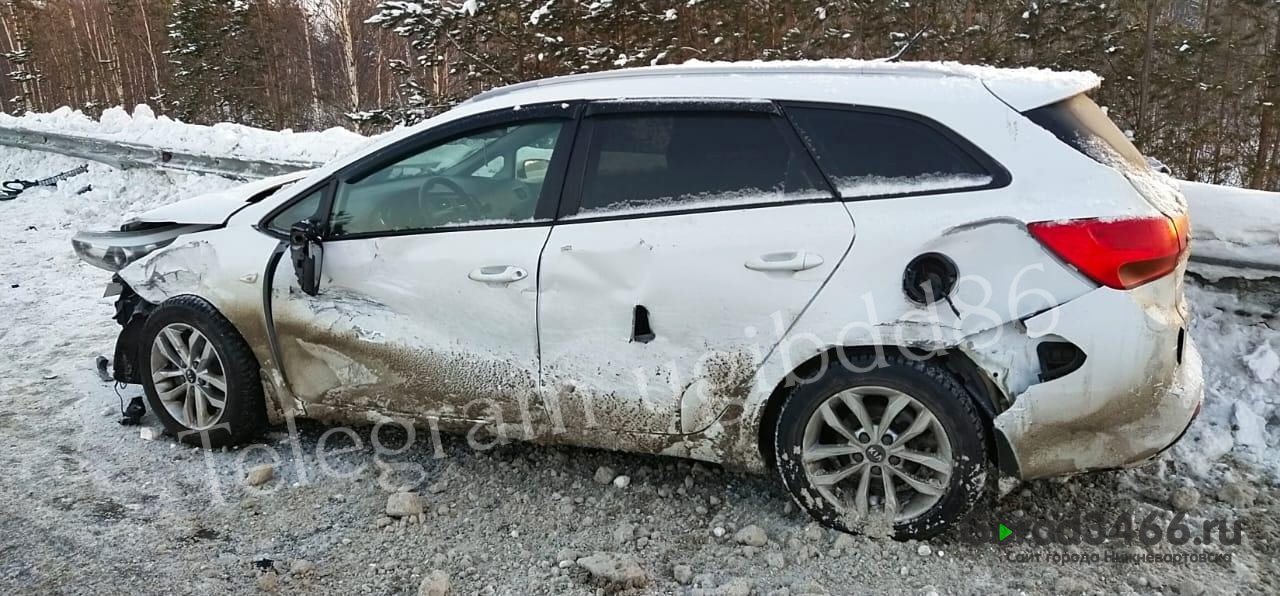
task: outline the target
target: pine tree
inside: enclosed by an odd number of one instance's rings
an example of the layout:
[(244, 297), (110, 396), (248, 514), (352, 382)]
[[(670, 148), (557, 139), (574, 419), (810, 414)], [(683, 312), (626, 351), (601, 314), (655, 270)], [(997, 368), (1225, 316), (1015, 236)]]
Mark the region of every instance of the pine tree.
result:
[(170, 48), (166, 53), (172, 66), (172, 77), (167, 90), (181, 117), (194, 121), (227, 120), (255, 125), (261, 118), (259, 103), (261, 93), (252, 93), (259, 74), (250, 70), (262, 53), (260, 47), (248, 33), (251, 10), (258, 0), (174, 0), (168, 28)]

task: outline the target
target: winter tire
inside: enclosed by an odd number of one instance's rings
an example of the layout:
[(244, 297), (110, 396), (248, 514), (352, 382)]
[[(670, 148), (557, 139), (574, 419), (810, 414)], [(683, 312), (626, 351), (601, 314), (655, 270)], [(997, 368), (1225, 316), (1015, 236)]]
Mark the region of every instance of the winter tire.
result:
[(219, 447), (247, 442), (257, 438), (266, 428), (266, 413), (258, 363), (250, 348), (232, 324), (205, 300), (190, 294), (166, 300), (150, 314), (143, 331), (139, 359), (148, 406), (168, 431), (182, 442), (198, 446)]
[(820, 523), (847, 532), (857, 532), (870, 521), (891, 519), (895, 539), (922, 539), (937, 535), (964, 517), (985, 492), (987, 465), (985, 431), (971, 397), (951, 373), (938, 364), (890, 354), (882, 357), (877, 367), (872, 356), (852, 357), (848, 367), (835, 365), (817, 380), (798, 386), (783, 405), (774, 434), (777, 469), (791, 496)]

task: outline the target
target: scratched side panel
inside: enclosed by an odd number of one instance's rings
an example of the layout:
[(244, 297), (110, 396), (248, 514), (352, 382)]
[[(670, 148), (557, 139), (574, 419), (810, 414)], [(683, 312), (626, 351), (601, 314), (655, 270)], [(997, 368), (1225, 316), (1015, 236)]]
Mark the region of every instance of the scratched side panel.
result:
[[(300, 291), (287, 263), (276, 276), (273, 311), (289, 382), (297, 399), (306, 407), (338, 408), (371, 420), (388, 413), (415, 418), (472, 419), (519, 424), (537, 385), (536, 325), (535, 320), (537, 258), (550, 228), (538, 227), (440, 233), (326, 242), (322, 283), (318, 296), (308, 296)], [(482, 283), (468, 278), (469, 273), (480, 268), (506, 265), (522, 268), (528, 275), (511, 283)]]
[[(555, 227), (543, 257), (539, 319), (545, 397), (566, 428), (675, 434), (701, 431), (750, 394), (756, 369), (785, 329), (800, 315), (847, 251), (854, 231), (842, 204), (832, 202), (594, 222), (566, 223)], [(746, 267), (746, 261), (764, 254), (798, 251), (821, 256), (822, 263), (804, 271), (757, 272)], [(632, 340), (635, 307), (646, 307), (655, 337), (647, 343)]]

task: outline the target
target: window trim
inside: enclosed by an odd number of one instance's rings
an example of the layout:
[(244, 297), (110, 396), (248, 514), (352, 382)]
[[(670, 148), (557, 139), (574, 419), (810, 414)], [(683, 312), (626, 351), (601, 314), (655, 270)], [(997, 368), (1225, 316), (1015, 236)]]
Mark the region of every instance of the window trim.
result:
[[(322, 204), (318, 222), (325, 235), (324, 241), (329, 242), (412, 235), (545, 226), (553, 225), (583, 108), (582, 101), (556, 101), (539, 104), (502, 108), (465, 117), (425, 130), (368, 154), (349, 164), (270, 211), (254, 226), (261, 232), (280, 239), (287, 239), (288, 235), (269, 228), (267, 224), (278, 215), (322, 187), (328, 185)], [(497, 126), (547, 120), (563, 120), (564, 124), (556, 143), (565, 143), (565, 150), (554, 152), (536, 204), (532, 221), (370, 232), (328, 238), (329, 222), (338, 183), (353, 183), (388, 166), (418, 154), (431, 146)]]
[[(898, 109), (828, 102), (796, 101), (778, 101), (783, 113), (797, 136), (808, 150), (812, 159), (841, 201), (851, 202), (939, 195), (981, 191), (1005, 188), (1013, 182), (1009, 170), (971, 141), (939, 122), (921, 114)], [(882, 115), (910, 120), (923, 125), (937, 133), (984, 168), (991, 179), (989, 183), (982, 185), (848, 197), (841, 195), (833, 177), (822, 166), (817, 157), (817, 150), (809, 144), (792, 116), (791, 109), (817, 109)]]
[[(647, 99), (604, 100), (589, 102), (580, 121), (556, 219), (556, 225), (563, 225), (617, 220), (636, 219), (737, 210), (742, 210), (840, 201), (839, 196), (809, 150), (776, 102), (762, 99), (701, 99), (679, 98), (645, 98)], [(595, 127), (592, 115), (636, 115), (673, 113), (766, 114), (794, 153), (805, 157), (819, 187), (814, 193), (827, 195), (786, 200), (699, 207), (695, 206), (629, 213), (606, 213), (598, 216), (576, 217), (580, 210), (589, 152)]]

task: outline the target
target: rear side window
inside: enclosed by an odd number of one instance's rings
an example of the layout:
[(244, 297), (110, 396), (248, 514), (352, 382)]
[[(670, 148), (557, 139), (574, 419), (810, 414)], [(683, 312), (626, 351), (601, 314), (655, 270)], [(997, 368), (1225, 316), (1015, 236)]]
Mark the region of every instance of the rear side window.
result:
[(986, 187), (994, 182), (993, 174), (969, 152), (934, 127), (915, 119), (878, 112), (830, 108), (791, 107), (787, 110), (823, 170), (832, 180), (843, 198), (905, 195)]
[(587, 153), (578, 218), (582, 217), (780, 202), (831, 197), (802, 147), (789, 141), (785, 122), (770, 114), (705, 112), (675, 113), (664, 112), (653, 114), (622, 114), (591, 117), (591, 138)]
[(1110, 119), (1105, 112), (1084, 93), (1059, 102), (1025, 112), (1026, 117), (1078, 151), (1105, 165), (1122, 168), (1135, 168), (1141, 171), (1150, 169), (1146, 159), (1121, 130)]

